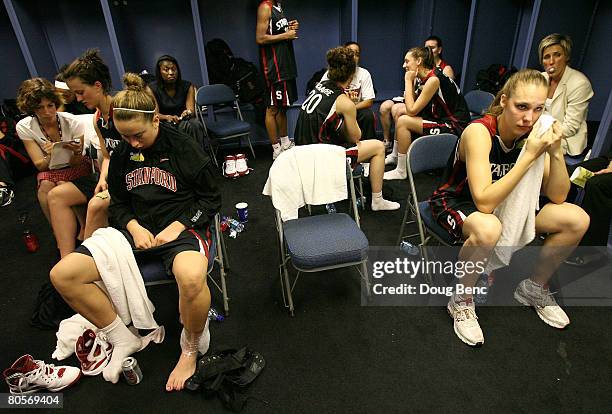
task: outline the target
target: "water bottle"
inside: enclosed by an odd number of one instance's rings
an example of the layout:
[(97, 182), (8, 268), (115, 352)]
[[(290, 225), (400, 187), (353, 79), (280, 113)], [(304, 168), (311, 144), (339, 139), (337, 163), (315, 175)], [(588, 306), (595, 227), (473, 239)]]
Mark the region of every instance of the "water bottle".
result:
[(335, 205), (336, 204), (330, 203), (328, 204), (326, 204), (325, 207), (327, 211), (328, 214), (332, 214), (337, 212)]
[(244, 224), (232, 218), (228, 218), (227, 221), (230, 227), (230, 230), (232, 230), (236, 232), (237, 233), (243, 232), (245, 228)]
[(419, 255), (420, 251), (418, 246), (416, 246), (411, 243), (407, 241), (402, 241), (399, 246), (402, 252), (406, 254), (411, 256), (415, 256)]
[[(475, 287), (479, 288), (479, 292), (473, 295), (474, 301), (476, 304), (481, 305), (486, 303), (487, 299), (489, 284), (489, 277), (486, 273), (482, 273), (479, 277), (475, 284)], [(480, 288), (484, 288), (487, 287), (487, 293), (480, 292)]]
[(212, 307), (210, 307), (209, 310), (208, 315), (208, 319), (212, 321), (220, 322), (224, 320), (225, 318), (222, 314)]
[(25, 229), (23, 233), (23, 238), (27, 251), (31, 253), (38, 251), (39, 247), (39, 240), (37, 236), (29, 230)]
[(363, 208), (363, 198), (364, 197), (360, 196), (356, 198), (356, 204), (358, 208)]

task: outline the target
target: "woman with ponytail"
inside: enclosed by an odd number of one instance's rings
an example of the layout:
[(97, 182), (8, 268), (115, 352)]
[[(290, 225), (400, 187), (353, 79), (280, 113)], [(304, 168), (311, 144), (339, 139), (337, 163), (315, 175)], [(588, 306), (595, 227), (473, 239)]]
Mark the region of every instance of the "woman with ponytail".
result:
[(87, 213), (83, 235), (86, 240), (96, 229), (108, 226), (107, 211), (110, 201), (107, 189), (107, 179), (110, 154), (122, 139), (114, 127), (112, 117), (111, 79), (109, 70), (96, 49), (90, 49), (70, 64), (63, 73), (64, 78), (71, 91), (75, 94), (77, 101), (85, 105), (88, 109), (95, 110), (93, 121), (95, 130), (98, 136), (101, 156), (101, 163), (98, 156), (99, 174), (86, 176), (65, 184), (54, 189), (49, 195), (49, 200), (52, 220), (54, 232), (61, 258), (73, 251), (75, 246), (76, 222), (71, 215), (74, 207), (87, 204)]
[[(535, 233), (547, 235), (531, 276), (521, 281), (514, 293), (514, 298), (523, 305), (533, 306), (541, 320), (551, 326), (561, 329), (569, 324), (569, 318), (556, 302), (548, 287), (548, 282), (558, 267), (580, 241), (589, 226), (589, 216), (578, 206), (565, 202), (570, 184), (561, 147), (562, 133), (558, 120), (542, 134), (534, 125), (544, 111), (548, 88), (547, 80), (539, 71), (524, 69), (512, 75), (497, 95), (485, 116), (472, 122), (461, 135), (455, 151), (450, 156), (446, 182), (435, 191), (429, 201), (435, 221), (458, 243), (464, 242), (459, 255), (459, 260), (486, 264), (500, 238), (504, 224), (493, 212), (514, 190), (537, 159), (544, 155), (542, 182), (535, 185), (551, 201), (540, 209), (535, 216)], [(476, 316), (472, 293), (453, 294), (446, 308), (454, 321), (454, 331), (464, 343), (474, 346), (484, 343), (484, 337)], [(459, 280), (463, 288), (471, 289), (481, 275), (473, 269)], [(526, 205), (515, 205), (516, 210), (525, 209)], [(524, 147), (523, 156), (518, 157)]]
[(418, 136), (446, 133), (460, 134), (470, 121), (469, 111), (463, 97), (454, 81), (445, 75), (440, 67), (436, 67), (433, 53), (429, 47), (416, 47), (409, 50), (404, 59), (405, 81), (404, 102), (407, 114), (399, 117), (396, 124), (396, 137), (392, 153), (386, 157), (385, 164), (397, 164), (396, 169), (384, 173), (384, 180), (406, 179), (407, 175), (406, 155), (414, 133)]
[[(210, 339), (207, 322), (210, 294), (206, 279), (210, 238), (209, 226), (220, 207), (220, 194), (216, 185), (210, 159), (192, 138), (172, 127), (160, 122), (155, 99), (138, 75), (129, 73), (124, 76), (125, 89), (117, 94), (112, 101), (114, 126), (123, 140), (112, 152), (109, 169), (108, 188), (112, 200), (109, 210), (111, 224), (124, 235), (132, 247), (137, 261), (143, 258), (159, 258), (164, 264), (167, 273), (174, 276), (178, 285), (180, 319), (184, 327), (180, 337), (181, 355), (166, 384), (166, 391), (183, 390), (185, 381), (195, 373), (197, 352), (206, 353)], [(51, 270), (51, 279), (58, 291), (74, 309), (104, 332), (113, 348), (112, 356), (103, 371), (104, 379), (116, 383), (121, 372), (121, 361), (141, 348), (140, 339), (129, 330), (118, 316), (109, 299), (94, 283), (101, 279), (86, 240), (75, 252), (68, 255)]]

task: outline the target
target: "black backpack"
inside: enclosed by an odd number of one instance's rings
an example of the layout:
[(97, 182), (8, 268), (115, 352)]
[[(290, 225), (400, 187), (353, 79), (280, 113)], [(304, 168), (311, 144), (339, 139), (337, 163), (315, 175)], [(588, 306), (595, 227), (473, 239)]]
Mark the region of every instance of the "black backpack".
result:
[(240, 58), (231, 58), (230, 81), (228, 86), (232, 87), (238, 98), (241, 103), (256, 103), (263, 100), (264, 87), (262, 78), (257, 67), (253, 63)]
[(216, 84), (220, 83), (230, 85), (231, 79), (230, 77), (232, 65), (233, 53), (228, 45), (223, 39), (215, 38), (206, 43), (205, 50), (209, 80), (210, 84)]
[(475, 89), (477, 89), (492, 93), (495, 96), (512, 74), (518, 71), (516, 67), (510, 67), (500, 64), (492, 64), (486, 69), (481, 69), (477, 74), (476, 86)]

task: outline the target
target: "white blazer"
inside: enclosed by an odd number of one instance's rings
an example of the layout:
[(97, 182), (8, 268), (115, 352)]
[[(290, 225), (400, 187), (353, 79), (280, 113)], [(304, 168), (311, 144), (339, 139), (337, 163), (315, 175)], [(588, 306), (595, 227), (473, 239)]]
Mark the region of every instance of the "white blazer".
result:
[[(588, 109), (588, 104), (594, 93), (590, 82), (586, 76), (579, 71), (567, 66), (552, 98), (552, 104), (546, 111), (562, 124), (563, 139), (561, 144), (564, 153), (571, 155), (579, 155), (586, 148), (587, 142), (587, 128), (586, 121)], [(548, 81), (549, 76), (546, 72), (542, 72)]]

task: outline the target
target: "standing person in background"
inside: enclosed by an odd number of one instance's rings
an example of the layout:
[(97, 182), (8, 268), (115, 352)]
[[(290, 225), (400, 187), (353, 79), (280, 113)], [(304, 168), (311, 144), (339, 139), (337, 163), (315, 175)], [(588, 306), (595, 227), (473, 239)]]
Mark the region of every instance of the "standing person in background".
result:
[(540, 43), (538, 49), (540, 62), (544, 70), (543, 74), (549, 82), (549, 86), (546, 104), (546, 113), (550, 114), (561, 123), (563, 137), (561, 146), (564, 154), (579, 155), (583, 152), (587, 145), (587, 126), (586, 121), (589, 101), (594, 94), (591, 85), (586, 75), (568, 66), (571, 56), (572, 42), (570, 37), (555, 33), (545, 37)]
[(297, 88), (296, 83), (297, 71), (292, 41), (297, 38), (297, 32), (299, 25), (297, 20), (288, 21), (284, 15), (280, 0), (264, 0), (259, 5), (257, 14), (256, 41), (259, 46), (261, 67), (266, 85), (266, 108), (265, 122), (268, 135), (273, 148), (273, 160), (283, 151), (292, 147), (294, 143), (288, 138), (286, 109), (297, 100)]
[(198, 120), (194, 118), (195, 110), (195, 86), (189, 81), (182, 79), (180, 67), (178, 61), (173, 57), (169, 55), (164, 55), (159, 57), (156, 63), (156, 81), (150, 86), (156, 99), (160, 116), (160, 120), (165, 121), (177, 126), (180, 130), (195, 138), (199, 145), (203, 145), (203, 130), (201, 125)]
[[(357, 42), (351, 41), (344, 44), (344, 46), (352, 50), (354, 54), (357, 67), (349, 85), (345, 90), (348, 97), (355, 103), (357, 112), (357, 121), (361, 130), (362, 135), (362, 139), (372, 139), (376, 138), (376, 132), (375, 128), (376, 124), (374, 114), (371, 109), (373, 105), (375, 97), (375, 93), (371, 76), (367, 70), (359, 66), (360, 56), (360, 46)], [(320, 81), (328, 80), (328, 71), (327, 70)]]
[(442, 40), (438, 36), (432, 35), (426, 39), (424, 46), (430, 48), (434, 56), (434, 62), (435, 66), (440, 68), (445, 75), (454, 80), (455, 76), (453, 69), (447, 62), (442, 59)]

